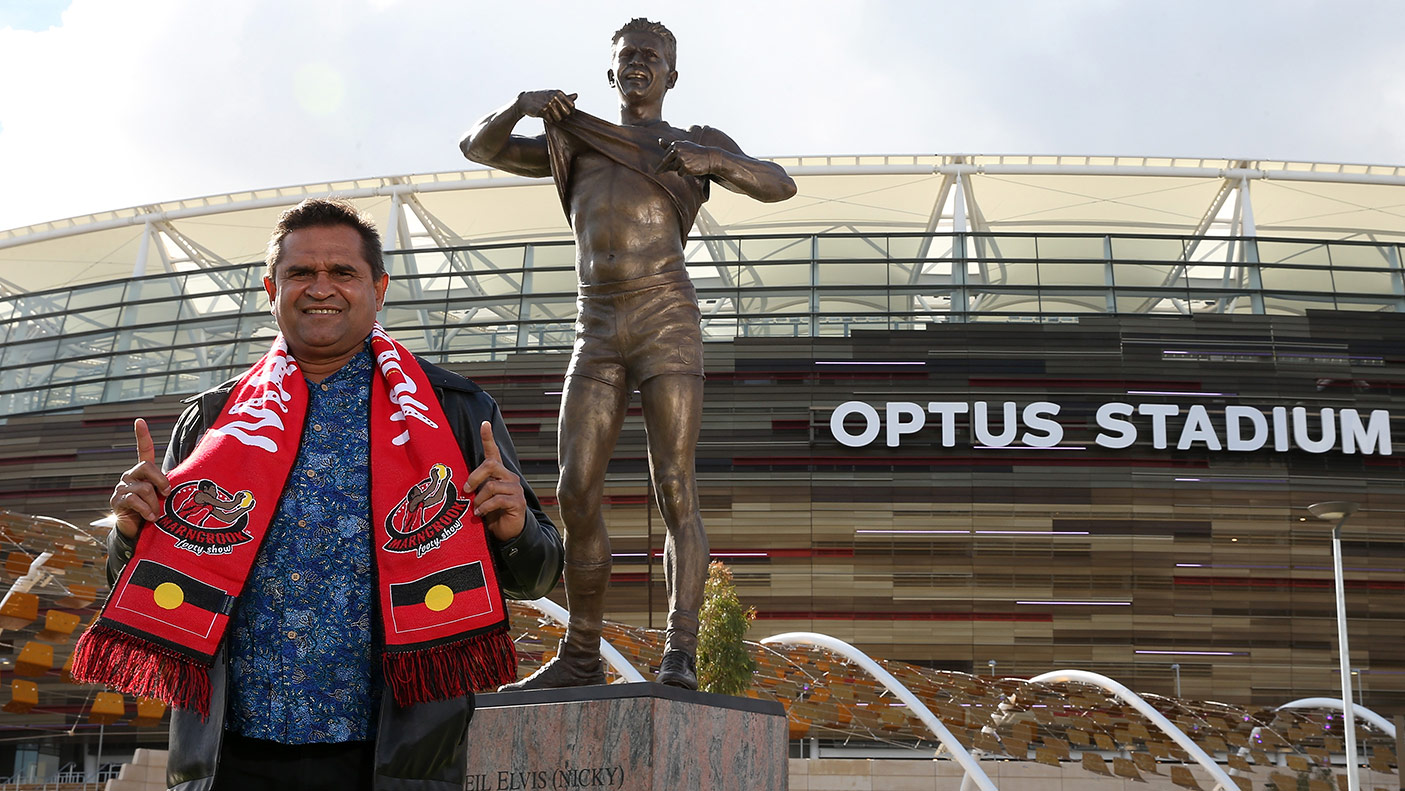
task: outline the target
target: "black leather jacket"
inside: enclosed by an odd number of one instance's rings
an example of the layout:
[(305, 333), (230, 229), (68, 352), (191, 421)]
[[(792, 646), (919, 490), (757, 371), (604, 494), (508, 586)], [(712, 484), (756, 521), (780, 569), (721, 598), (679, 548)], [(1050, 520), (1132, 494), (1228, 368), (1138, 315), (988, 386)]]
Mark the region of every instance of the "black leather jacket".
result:
[[(473, 695), (400, 708), (387, 693), (383, 696), (377, 733), (374, 787), (377, 791), (461, 791), (466, 775), (465, 731), (473, 712)], [(508, 543), (489, 538), (498, 576), (506, 597), (532, 600), (548, 593), (559, 578), (564, 564), (561, 535), (543, 511), (539, 499), (523, 479), (528, 512), (522, 534)], [(172, 710), (167, 785), (179, 791), (206, 791), (212, 787), (222, 741), (226, 699), (227, 649), (223, 646), (210, 672), (211, 687), (210, 718), (203, 722), (195, 711)], [(471, 469), (484, 460), (479, 424), (489, 420), (504, 464), (521, 475), (516, 452), (496, 403), (473, 382), (420, 360)], [(168, 471), (189, 455), (200, 436), (213, 424), (237, 380), (233, 380), (186, 400), (190, 405), (177, 422), (162, 467)], [(111, 583), (131, 557), (133, 545), (114, 530), (109, 539), (108, 576)]]

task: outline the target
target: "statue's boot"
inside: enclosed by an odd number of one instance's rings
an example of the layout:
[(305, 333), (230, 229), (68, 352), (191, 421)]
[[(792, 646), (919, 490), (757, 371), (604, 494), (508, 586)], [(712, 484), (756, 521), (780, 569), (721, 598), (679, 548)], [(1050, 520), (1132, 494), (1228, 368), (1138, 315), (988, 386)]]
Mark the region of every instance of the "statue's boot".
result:
[(499, 687), (499, 691), (562, 688), (606, 683), (605, 664), (600, 652), (600, 644), (605, 594), (611, 570), (611, 562), (596, 564), (566, 563), (565, 575), (569, 614), (566, 635), (560, 642), (557, 655), (528, 677)]
[(669, 613), (664, 652), (656, 679), (660, 683), (696, 691), (698, 685), (696, 670), (696, 652), (698, 625), (698, 617), (696, 611), (688, 611), (676, 609)]

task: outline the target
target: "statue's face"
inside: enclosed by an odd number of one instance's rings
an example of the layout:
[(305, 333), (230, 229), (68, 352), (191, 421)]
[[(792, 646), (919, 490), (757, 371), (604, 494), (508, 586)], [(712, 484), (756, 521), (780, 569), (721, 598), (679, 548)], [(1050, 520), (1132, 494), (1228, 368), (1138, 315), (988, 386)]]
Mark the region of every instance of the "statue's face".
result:
[(673, 87), (677, 74), (665, 57), (663, 43), (659, 37), (647, 32), (629, 32), (619, 38), (614, 47), (613, 72), (617, 88), (623, 98), (633, 101), (662, 101), (664, 95), (669, 88)]

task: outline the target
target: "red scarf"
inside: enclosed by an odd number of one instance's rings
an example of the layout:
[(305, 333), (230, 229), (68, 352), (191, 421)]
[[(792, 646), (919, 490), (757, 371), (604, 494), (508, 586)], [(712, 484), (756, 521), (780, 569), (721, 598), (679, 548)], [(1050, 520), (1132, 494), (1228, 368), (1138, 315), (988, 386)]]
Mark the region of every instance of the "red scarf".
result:
[[(209, 670), (295, 462), (308, 402), (307, 383), (280, 334), (267, 354), (238, 381), (215, 424), (201, 437), (190, 456), (168, 474), (172, 487), (157, 521), (140, 530), (135, 555), (126, 566), (96, 623), (83, 634), (73, 654), (72, 677), (209, 715)], [(383, 674), (398, 706), (449, 698), (514, 680), (516, 659), (483, 525), (473, 511), (465, 484), (470, 471), (429, 382), (412, 354), (375, 324), (370, 347), (377, 364), (370, 391), (371, 525), (383, 639)]]

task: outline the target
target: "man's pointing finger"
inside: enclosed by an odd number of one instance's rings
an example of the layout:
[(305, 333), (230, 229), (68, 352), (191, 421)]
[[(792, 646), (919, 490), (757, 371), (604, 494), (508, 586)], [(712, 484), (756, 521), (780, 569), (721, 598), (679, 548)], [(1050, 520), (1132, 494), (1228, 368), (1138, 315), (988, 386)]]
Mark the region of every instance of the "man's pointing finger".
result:
[(494, 440), (491, 423), (487, 421), (483, 421), (480, 426), (480, 434), (483, 445), (485, 461), (490, 461), (501, 462), (501, 454)]
[(155, 448), (146, 421), (140, 417), (134, 420), (134, 431), (139, 462), (146, 462), (155, 463)]

